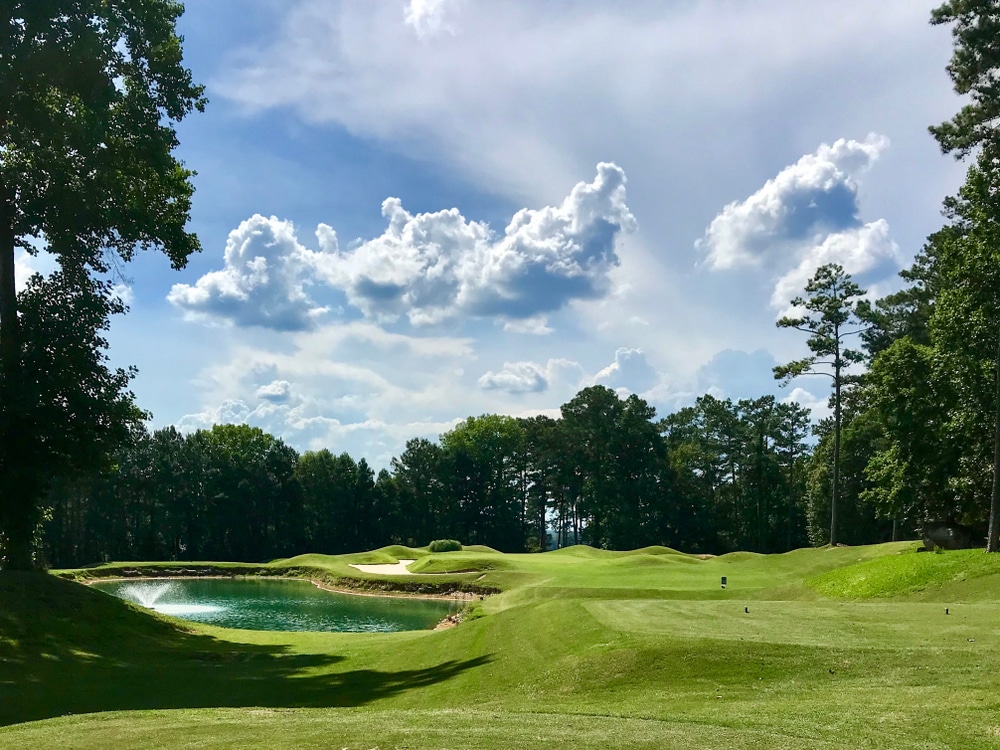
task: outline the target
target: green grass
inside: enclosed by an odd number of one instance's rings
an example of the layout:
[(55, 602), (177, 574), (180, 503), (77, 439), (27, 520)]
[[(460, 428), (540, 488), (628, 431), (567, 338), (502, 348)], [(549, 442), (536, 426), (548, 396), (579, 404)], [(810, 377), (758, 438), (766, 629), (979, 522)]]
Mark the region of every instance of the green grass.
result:
[[(933, 553), (917, 553), (911, 549), (900, 554), (878, 557), (856, 565), (835, 569), (808, 579), (806, 585), (824, 596), (849, 599), (883, 598), (927, 594), (934, 598), (998, 598), (992, 577), (1000, 575), (1000, 556), (983, 554), (981, 550), (967, 550)], [(965, 584), (984, 578), (990, 578), (986, 587)]]
[(449, 554), (395, 547), (341, 557), (307, 555), (267, 564), (276, 573), (307, 570), (347, 576), (348, 563), (416, 559), (414, 580), (484, 581), (504, 593), (471, 603), (475, 615), (451, 630), (385, 634), (279, 633), (228, 630), (184, 624), (148, 613), (67, 580), (40, 574), (0, 574), (0, 724), (0, 748), (352, 748), (506, 748), (510, 747), (763, 748), (1000, 748), (1000, 559), (976, 551), (916, 555), (913, 542), (868, 547), (801, 550), (773, 557), (739, 553), (704, 560), (661, 547), (617, 553), (577, 547), (539, 555), (508, 555), (471, 548)]

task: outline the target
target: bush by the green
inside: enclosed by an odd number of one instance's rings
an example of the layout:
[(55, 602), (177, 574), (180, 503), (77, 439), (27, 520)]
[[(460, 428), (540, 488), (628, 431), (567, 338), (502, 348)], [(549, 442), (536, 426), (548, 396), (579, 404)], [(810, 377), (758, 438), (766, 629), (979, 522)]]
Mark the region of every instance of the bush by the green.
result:
[(462, 551), (462, 544), (458, 541), (450, 539), (433, 540), (429, 546), (429, 552), (441, 552)]

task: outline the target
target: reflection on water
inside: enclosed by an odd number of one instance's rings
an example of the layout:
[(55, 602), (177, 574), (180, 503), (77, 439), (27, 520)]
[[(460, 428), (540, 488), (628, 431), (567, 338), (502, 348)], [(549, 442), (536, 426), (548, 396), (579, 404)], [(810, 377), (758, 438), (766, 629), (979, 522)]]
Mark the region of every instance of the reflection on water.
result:
[(166, 581), (100, 582), (92, 584), (95, 588), (162, 613), (192, 621), (226, 627), (259, 630), (368, 632), (388, 632), (431, 628), (444, 617), (458, 609), (459, 603), (451, 601), (351, 595), (322, 591), (306, 581), (247, 579), (192, 579)]

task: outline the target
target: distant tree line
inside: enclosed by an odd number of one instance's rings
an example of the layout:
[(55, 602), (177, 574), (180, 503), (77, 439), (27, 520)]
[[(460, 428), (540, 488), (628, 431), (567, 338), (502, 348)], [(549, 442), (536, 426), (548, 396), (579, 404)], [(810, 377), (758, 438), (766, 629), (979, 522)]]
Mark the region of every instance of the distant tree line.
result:
[(530, 551), (579, 542), (618, 550), (660, 543), (687, 551), (719, 553), (739, 549), (776, 553), (808, 543), (808, 411), (794, 404), (776, 403), (772, 396), (735, 403), (707, 396), (661, 421), (647, 402), (633, 395), (623, 399), (605, 386), (585, 388), (562, 407), (560, 418), (487, 415), (468, 418), (435, 442), (412, 438), (389, 468), (376, 473), (365, 460), (323, 450), (299, 454), (277, 437), (245, 425), (220, 425), (185, 435), (172, 428), (135, 433), (106, 470), (51, 483), (43, 527), (43, 556), (50, 565), (63, 567), (109, 560), (260, 560), (306, 552), (345, 553), (396, 543), (422, 545), (438, 537), (510, 551)]

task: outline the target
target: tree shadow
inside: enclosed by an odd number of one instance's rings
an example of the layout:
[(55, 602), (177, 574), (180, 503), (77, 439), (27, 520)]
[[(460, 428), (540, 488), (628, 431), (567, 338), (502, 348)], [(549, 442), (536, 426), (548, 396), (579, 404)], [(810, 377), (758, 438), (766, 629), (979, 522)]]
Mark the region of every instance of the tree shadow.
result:
[(0, 572), (0, 725), (47, 718), (64, 714), (116, 710), (220, 707), (343, 707), (358, 706), (446, 681), (492, 661), (489, 655), (394, 671), (342, 668), (348, 660), (336, 653), (294, 653), (288, 646), (237, 643), (182, 630), (173, 623), (138, 611), (106, 595), (42, 574), (21, 574)]

